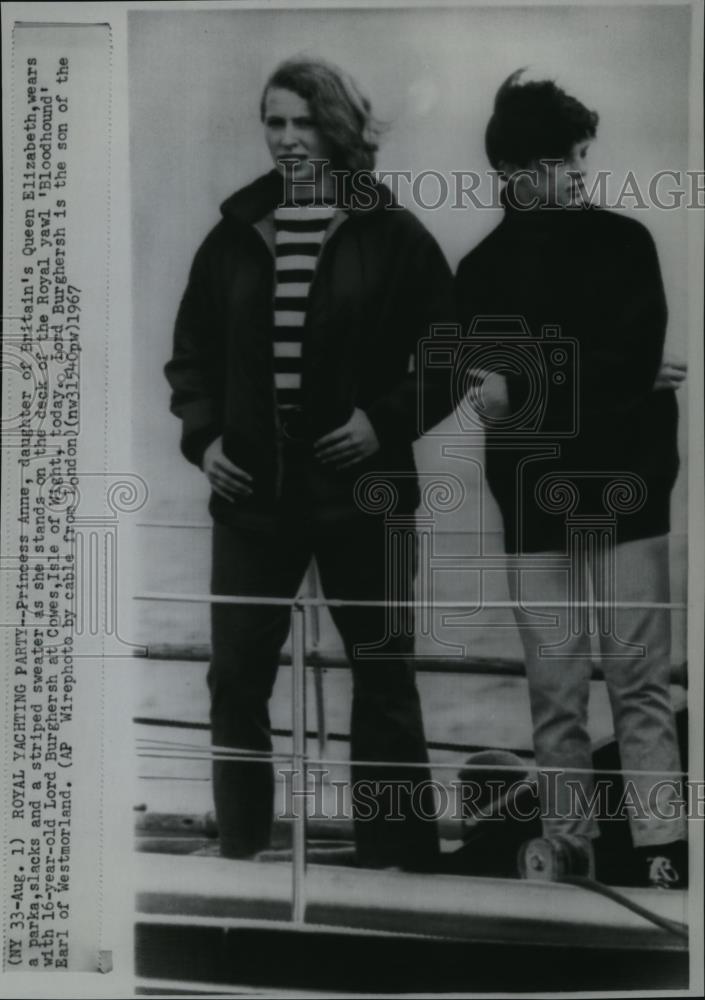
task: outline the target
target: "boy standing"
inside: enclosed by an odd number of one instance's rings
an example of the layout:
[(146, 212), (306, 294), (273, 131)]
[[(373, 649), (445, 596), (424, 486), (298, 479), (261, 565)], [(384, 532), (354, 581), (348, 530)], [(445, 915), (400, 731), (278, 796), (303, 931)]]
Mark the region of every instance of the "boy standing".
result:
[[(566, 374), (567, 351), (559, 343), (542, 345), (546, 376), (539, 387), (541, 419), (528, 430), (515, 420), (524, 405), (537, 403), (527, 352), (497, 338), (497, 365), (488, 364), (481, 399), (487, 421), (486, 475), (503, 517), (507, 554), (531, 557), (531, 572), (509, 569), (510, 588), (525, 655), (537, 760), (546, 835), (575, 837), (590, 857), (599, 829), (586, 807), (593, 792), (587, 713), (591, 672), (591, 624), (579, 617), (589, 585), (593, 591), (602, 659), (625, 780), (640, 805), (630, 816), (631, 835), (639, 860), (640, 882), (666, 887), (684, 884), (687, 860), (685, 821), (678, 807), (681, 765), (669, 692), (670, 630), (669, 603), (669, 498), (678, 472), (676, 389), (684, 377), (684, 367), (662, 362), (667, 313), (657, 254), (647, 228), (630, 218), (583, 204), (583, 170), (599, 117), (549, 81), (520, 83), (518, 71), (501, 86), (486, 133), (487, 157), (507, 182), (503, 192), (504, 220), (460, 264), (456, 282), (464, 330), (478, 317), (521, 317), (528, 336), (539, 339), (548, 327), (576, 346), (574, 369)], [(541, 614), (521, 610), (522, 602), (546, 602)], [(518, 436), (496, 435), (504, 420)], [(566, 624), (557, 644), (557, 624)]]

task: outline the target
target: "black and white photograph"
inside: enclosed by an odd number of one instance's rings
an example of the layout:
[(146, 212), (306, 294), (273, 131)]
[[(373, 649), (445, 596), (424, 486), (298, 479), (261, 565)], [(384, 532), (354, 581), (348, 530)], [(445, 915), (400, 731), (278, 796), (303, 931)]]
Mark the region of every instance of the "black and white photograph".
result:
[(677, 3), (357, 3), (85, 4), (5, 5), (4, 27), (12, 37), (6, 81), (8, 247), (3, 318), (3, 507), (7, 720), (3, 995), (34, 996), (33, 976), (66, 970), (62, 996), (247, 996), (700, 995), (703, 978), (703, 321), (702, 2)]

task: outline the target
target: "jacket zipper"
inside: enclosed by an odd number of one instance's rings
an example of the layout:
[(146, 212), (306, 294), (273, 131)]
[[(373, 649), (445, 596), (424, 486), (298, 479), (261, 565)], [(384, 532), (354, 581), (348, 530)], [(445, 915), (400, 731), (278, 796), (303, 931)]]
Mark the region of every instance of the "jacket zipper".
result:
[[(275, 500), (279, 500), (282, 494), (283, 480), (283, 450), (281, 424), (276, 399), (276, 389), (274, 375), (274, 363), (273, 338), (270, 330), (270, 347), (272, 382), (272, 406), (275, 429), (276, 464), (275, 487)], [(272, 262), (271, 305), (272, 318), (274, 310), (274, 296), (276, 288), (275, 256), (258, 223), (255, 222), (252, 227), (266, 249)]]

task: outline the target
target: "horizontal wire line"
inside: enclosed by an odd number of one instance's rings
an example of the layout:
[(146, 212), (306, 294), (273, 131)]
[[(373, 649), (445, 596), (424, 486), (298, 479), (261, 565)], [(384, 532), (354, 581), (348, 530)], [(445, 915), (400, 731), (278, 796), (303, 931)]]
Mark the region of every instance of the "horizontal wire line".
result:
[(461, 764), (457, 761), (449, 762), (422, 762), (363, 760), (343, 760), (306, 756), (300, 761), (293, 761), (293, 754), (264, 755), (255, 756), (246, 752), (230, 751), (206, 751), (200, 755), (182, 755), (163, 752), (137, 752), (138, 757), (156, 759), (206, 761), (210, 759), (226, 759), (235, 762), (270, 763), (289, 763), (298, 771), (300, 766), (308, 771), (315, 770), (314, 764), (339, 767), (394, 768), (457, 769), (460, 765), (463, 771), (503, 773), (508, 771), (515, 772), (522, 769), (528, 772), (563, 775), (605, 775), (629, 777), (634, 776), (657, 776), (677, 778), (686, 777), (688, 772), (682, 771), (641, 769), (573, 767), (551, 767), (525, 761), (515, 764)]
[[(601, 769), (585, 768), (551, 767), (532, 764), (525, 758), (521, 758), (521, 764), (526, 770), (561, 773), (580, 773), (622, 775), (640, 775), (687, 776), (688, 771), (610, 768)], [(215, 745), (182, 744), (174, 742), (174, 750), (186, 749), (203, 755), (201, 759), (207, 759), (208, 754), (217, 754), (242, 760), (240, 754), (246, 753), (254, 760), (260, 761), (275, 760), (291, 760), (294, 753), (270, 755), (267, 751), (262, 751), (258, 757), (251, 750)], [(425, 763), (397, 761), (391, 762), (343, 760), (313, 757), (306, 755), (305, 765), (318, 764), (387, 766), (438, 767), (459, 767), (459, 761)], [(211, 727), (206, 723), (182, 723), (177, 720), (153, 720), (135, 717), (134, 722), (147, 725), (182, 726), (207, 730)], [(462, 764), (464, 770), (482, 770), (515, 771), (521, 766), (518, 762), (512, 765)], [(427, 745), (429, 749), (439, 749), (456, 750), (456, 744), (443, 745), (428, 740)], [(328, 733), (326, 739), (349, 742), (349, 736)], [(273, 730), (271, 735), (290, 737), (290, 730)], [(478, 751), (457, 745), (457, 752), (464, 753)], [(504, 748), (493, 748), (479, 747), (478, 750), (493, 749), (504, 752), (518, 752)], [(318, 733), (309, 731), (306, 739), (317, 740)], [(164, 749), (164, 756), (174, 760), (167, 745)], [(148, 737), (137, 737), (137, 741), (150, 742)], [(169, 742), (155, 740), (156, 744)], [(144, 755), (138, 747), (138, 755)]]
[[(426, 740), (427, 749), (463, 753), (473, 753), (489, 749), (483, 744), (461, 744), (444, 741)], [(210, 731), (210, 725), (205, 722), (197, 722), (183, 723), (178, 720), (152, 720), (138, 717), (132, 720), (135, 724), (180, 728), (195, 729), (199, 731)], [(151, 739), (147, 737), (137, 737), (138, 742), (155, 745), (180, 746), (187, 749), (201, 749), (209, 745), (196, 743)], [(333, 732), (326, 732), (326, 739), (335, 742), (350, 742), (349, 734)], [(501, 747), (502, 750), (514, 753), (519, 757), (532, 756), (532, 752), (521, 748)], [(271, 734), (276, 737), (292, 737), (291, 729), (272, 729)], [(320, 738), (318, 731), (314, 730), (306, 730), (307, 739), (316, 740)], [(223, 748), (215, 747), (215, 749), (233, 749), (227, 747)]]
[(211, 782), (211, 777), (187, 776), (150, 775), (146, 775), (138, 774), (138, 780), (145, 780), (170, 781), (188, 781)]
[(209, 760), (230, 760), (245, 763), (281, 763), (290, 762), (290, 758), (286, 756), (255, 756), (247, 754), (228, 754), (215, 752), (198, 755), (193, 755), (151, 752), (138, 752), (136, 757), (147, 759), (160, 759), (207, 762)]
[(145, 592), (133, 596), (133, 600), (170, 602), (286, 606), (299, 609), (310, 607), (369, 607), (475, 611), (489, 609), (535, 609), (558, 608), (571, 609), (580, 608), (620, 610), (638, 609), (661, 610), (687, 610), (686, 602), (652, 602), (634, 601), (612, 602), (582, 601), (483, 601), (479, 604), (475, 601), (412, 601), (347, 599), (308, 597), (287, 598), (283, 597), (191, 594), (178, 594), (167, 592)]
[[(191, 751), (199, 753), (208, 752), (231, 752), (234, 748), (200, 743), (194, 743), (164, 740), (152, 740), (142, 737), (137, 737), (137, 750)], [(428, 749), (455, 752), (463, 754), (481, 752), (489, 749), (484, 745), (464, 745), (445, 743), (438, 741), (427, 741), (426, 745)], [(502, 752), (510, 752), (523, 759), (533, 757), (533, 752), (521, 749), (501, 747)], [(347, 734), (328, 733), (325, 738), (334, 742), (349, 742), (350, 738)], [(316, 732), (308, 732), (306, 738), (313, 741), (319, 738)], [(290, 732), (283, 735), (291, 736)]]
[(245, 748), (211, 745), (177, 745), (172, 746), (156, 745), (142, 745), (137, 747), (137, 753), (142, 755), (148, 753), (158, 753), (171, 754), (175, 753), (212, 754), (224, 754), (233, 755), (246, 754), (251, 758), (265, 760), (282, 757), (288, 759), (291, 755), (283, 751), (259, 751)]
[(139, 737), (137, 740), (138, 746), (146, 748), (157, 748), (162, 747), (187, 750), (218, 749), (215, 745), (208, 746), (203, 744), (183, 742), (167, 740), (159, 740)]

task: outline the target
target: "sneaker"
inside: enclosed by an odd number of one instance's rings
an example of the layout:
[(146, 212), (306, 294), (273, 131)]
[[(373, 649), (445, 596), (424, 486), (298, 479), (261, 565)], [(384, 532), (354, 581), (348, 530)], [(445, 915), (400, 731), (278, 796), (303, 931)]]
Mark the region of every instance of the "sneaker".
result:
[(681, 889), (686, 887), (688, 879), (687, 866), (687, 842), (679, 841), (671, 844), (663, 845), (644, 850), (644, 854), (646, 869), (646, 885), (653, 888), (666, 889)]
[(647, 878), (650, 886), (655, 888), (668, 889), (677, 887), (680, 882), (680, 875), (673, 865), (669, 857), (662, 855), (658, 855), (647, 859), (649, 866)]

